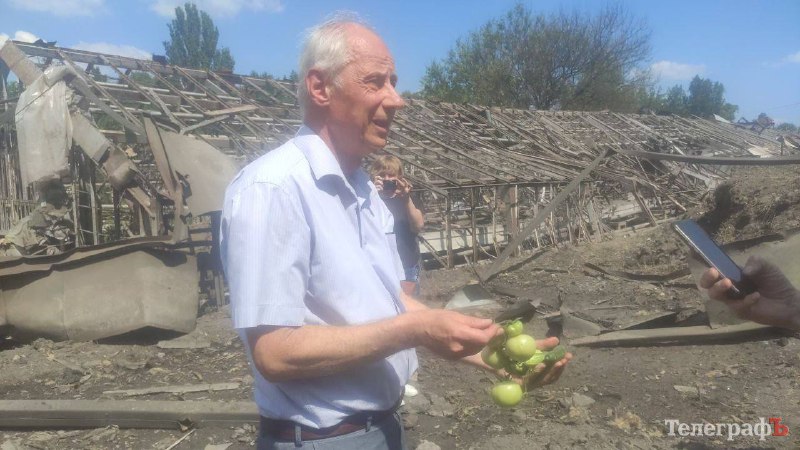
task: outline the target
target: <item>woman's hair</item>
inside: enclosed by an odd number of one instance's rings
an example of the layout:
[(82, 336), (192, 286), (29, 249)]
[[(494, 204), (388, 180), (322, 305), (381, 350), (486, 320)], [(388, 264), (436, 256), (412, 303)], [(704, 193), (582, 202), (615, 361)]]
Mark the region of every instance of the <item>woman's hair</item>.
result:
[(299, 63), (298, 80), (298, 102), (301, 109), (305, 109), (309, 96), (305, 80), (308, 73), (311, 69), (317, 69), (330, 79), (334, 86), (339, 87), (339, 74), (346, 67), (350, 60), (350, 51), (346, 31), (347, 27), (354, 24), (371, 29), (356, 13), (347, 11), (340, 11), (335, 13), (322, 23), (311, 28), (306, 31)]
[(383, 174), (388, 174), (400, 177), (404, 176), (402, 162), (396, 156), (390, 155), (382, 155), (375, 158), (370, 167), (370, 174), (373, 176), (377, 176)]

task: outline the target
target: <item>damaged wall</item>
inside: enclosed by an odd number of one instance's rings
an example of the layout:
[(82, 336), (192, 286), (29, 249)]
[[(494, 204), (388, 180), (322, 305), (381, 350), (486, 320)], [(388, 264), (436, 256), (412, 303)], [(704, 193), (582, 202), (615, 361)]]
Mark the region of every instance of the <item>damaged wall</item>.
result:
[(194, 329), (198, 310), (198, 288), (199, 276), (196, 258), (192, 255), (166, 247), (149, 245), (133, 245), (121, 248), (115, 247), (23, 261), (0, 261), (0, 327), (17, 340), (28, 340), (44, 337), (54, 340), (94, 340), (122, 334), (147, 327), (185, 333)]

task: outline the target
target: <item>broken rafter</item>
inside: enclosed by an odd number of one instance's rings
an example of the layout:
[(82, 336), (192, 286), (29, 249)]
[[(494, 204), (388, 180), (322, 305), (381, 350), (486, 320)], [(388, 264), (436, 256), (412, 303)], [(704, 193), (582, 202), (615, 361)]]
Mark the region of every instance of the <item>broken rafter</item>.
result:
[(484, 281), (488, 281), (499, 272), (502, 265), (511, 255), (517, 247), (523, 243), (544, 220), (556, 207), (560, 205), (601, 162), (609, 155), (609, 151), (607, 150), (600, 153), (584, 170), (565, 187), (561, 190), (555, 198), (550, 201), (546, 207), (539, 212), (523, 230), (516, 235), (499, 256), (495, 259), (493, 263), (482, 275)]
[[(233, 106), (229, 102), (225, 101), (218, 95), (205, 88), (205, 86), (192, 76), (189, 72), (182, 68), (176, 67), (175, 69), (186, 78), (190, 81), (207, 96), (214, 99), (227, 108), (232, 108)], [(248, 128), (250, 132), (257, 136), (260, 134), (258, 130), (258, 125), (250, 121), (245, 115), (241, 114), (239, 117), (246, 128)], [(204, 114), (208, 115), (210, 111), (204, 111)], [(240, 101), (244, 102), (244, 99), (239, 99)], [(205, 81), (210, 83), (210, 79)]]
[[(157, 72), (153, 70), (153, 73), (159, 81), (176, 93), (185, 101), (198, 110), (205, 114), (206, 111), (185, 93), (180, 90)], [(236, 139), (243, 145), (243, 148), (249, 148), (255, 151), (256, 149), (252, 147), (242, 135), (225, 123), (221, 121), (220, 126), (230, 134), (229, 138)]]
[[(125, 106), (121, 104), (102, 87), (95, 82), (91, 76), (86, 76), (66, 55), (59, 52), (64, 57), (64, 62), (68, 64), (77, 78), (70, 85), (76, 89), (90, 100), (113, 119), (126, 128), (138, 135), (143, 136), (145, 131), (138, 122), (136, 118), (132, 116)], [(118, 113), (111, 108), (91, 90), (90, 85), (96, 89), (107, 99), (118, 108), (120, 112)], [(125, 116), (124, 118), (120, 114)]]
[(152, 89), (146, 90), (123, 72), (106, 57), (104, 55), (102, 58), (123, 80), (127, 82), (130, 87), (134, 89), (146, 98), (149, 99), (154, 106), (158, 106), (169, 118), (172, 122), (181, 127), (185, 126), (183, 122), (178, 119), (156, 92)]

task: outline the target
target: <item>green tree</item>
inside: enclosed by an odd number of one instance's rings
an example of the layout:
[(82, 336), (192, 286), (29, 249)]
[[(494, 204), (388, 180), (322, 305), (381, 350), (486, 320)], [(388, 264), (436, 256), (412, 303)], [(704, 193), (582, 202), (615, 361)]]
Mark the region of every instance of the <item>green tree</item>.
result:
[(675, 85), (667, 91), (665, 100), (664, 101), (664, 107), (663, 111), (666, 112), (678, 115), (688, 115), (688, 107), (689, 99), (683, 87), (679, 85)]
[(724, 96), (724, 87), (722, 83), (713, 81), (709, 79), (704, 79), (696, 75), (692, 80), (689, 86), (688, 113), (690, 114), (708, 118), (715, 114), (719, 115), (728, 120), (733, 120), (739, 107), (726, 102)]
[(270, 74), (267, 72), (260, 72), (253, 70), (252, 70), (249, 75), (250, 77), (268, 79), (273, 79), (274, 77)]
[(108, 76), (102, 73), (98, 67), (93, 65), (89, 72), (89, 74), (95, 81), (102, 82), (107, 82), (108, 80)]
[(219, 69), (233, 70), (235, 62), (228, 48), (217, 49), (219, 35), (219, 31), (208, 14), (204, 11), (200, 10), (192, 2), (188, 2), (182, 7), (176, 7), (175, 12), (176, 16), (168, 26), (171, 40), (163, 42), (166, 54), (171, 64), (190, 68), (220, 70)]
[(23, 88), (20, 82), (16, 81), (13, 81), (8, 84), (8, 92), (9, 98), (17, 98), (22, 93), (23, 89)]
[(9, 98), (8, 93), (8, 86), (7, 79), (10, 71), (7, 65), (2, 61), (0, 61), (0, 100), (5, 100)]
[(577, 12), (535, 16), (519, 3), (504, 18), (490, 21), (463, 39), (459, 39), (444, 60), (430, 63), (422, 80), (422, 93), (425, 97), (449, 101), (543, 109), (563, 108), (570, 109), (603, 109), (634, 110), (637, 94), (650, 83), (650, 77), (637, 68), (648, 59), (650, 51), (650, 31), (645, 23), (631, 16), (620, 6), (607, 7), (594, 16)]
[(142, 86), (149, 87), (156, 87), (157, 83), (155, 77), (147, 72), (136, 71), (131, 73), (130, 77), (133, 81)]
[(797, 133), (798, 131), (798, 126), (788, 122), (786, 122), (779, 124), (776, 128), (776, 130), (786, 133)]
[(235, 60), (231, 54), (229, 48), (226, 47), (216, 51), (214, 62), (214, 70), (224, 70), (232, 72), (235, 64)]

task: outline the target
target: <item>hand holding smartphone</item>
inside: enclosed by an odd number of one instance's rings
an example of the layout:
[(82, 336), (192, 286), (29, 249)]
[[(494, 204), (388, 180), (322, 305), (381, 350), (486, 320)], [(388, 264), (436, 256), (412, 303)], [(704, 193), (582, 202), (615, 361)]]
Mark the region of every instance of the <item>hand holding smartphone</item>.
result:
[(388, 193), (392, 193), (396, 191), (397, 187), (397, 180), (392, 179), (390, 180), (384, 180), (383, 183), (383, 191)]
[(741, 269), (713, 240), (697, 223), (692, 220), (684, 220), (673, 223), (673, 228), (694, 251), (710, 266), (716, 269), (721, 275), (721, 277), (730, 279), (733, 285), (729, 294), (731, 298), (742, 298), (755, 291), (754, 286), (746, 278), (743, 274)]

